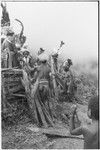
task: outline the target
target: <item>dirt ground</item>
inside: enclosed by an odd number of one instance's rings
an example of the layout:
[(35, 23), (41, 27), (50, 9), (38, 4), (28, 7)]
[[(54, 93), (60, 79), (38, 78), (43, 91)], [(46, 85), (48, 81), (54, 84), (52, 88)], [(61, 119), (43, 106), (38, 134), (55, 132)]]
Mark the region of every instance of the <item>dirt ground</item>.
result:
[[(35, 124), (32, 124), (29, 118), (25, 116), (23, 116), (23, 117), (16, 125), (8, 126), (3, 127), (2, 132), (2, 148), (5, 149), (82, 149), (83, 147), (83, 141), (82, 139), (66, 138), (49, 138), (44, 134), (40, 131), (42, 131), (42, 128), (38, 128)], [(66, 124), (61, 121), (57, 119), (55, 122), (55, 126), (59, 129), (60, 128), (64, 129), (66, 131), (70, 130), (69, 129), (69, 127), (67, 123)], [(87, 107), (85, 106), (79, 105), (80, 112), (84, 113), (85, 115)], [(66, 104), (65, 102), (63, 105), (63, 112), (65, 111), (64, 107), (68, 106), (67, 102)]]

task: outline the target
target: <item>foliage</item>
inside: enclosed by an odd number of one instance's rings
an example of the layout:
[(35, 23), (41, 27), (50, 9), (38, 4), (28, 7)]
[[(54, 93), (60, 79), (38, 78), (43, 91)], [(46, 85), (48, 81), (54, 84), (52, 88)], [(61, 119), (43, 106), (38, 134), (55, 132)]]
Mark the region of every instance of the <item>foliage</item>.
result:
[[(79, 81), (77, 85), (77, 91), (76, 96), (78, 100), (78, 102), (83, 103), (89, 102), (88, 101), (93, 95), (97, 94), (98, 90), (98, 70), (97, 66), (98, 68), (96, 61), (90, 61), (89, 63), (83, 64), (81, 65), (80, 63), (80, 67), (77, 70), (76, 79), (77, 77)], [(76, 67), (75, 68), (76, 70)]]

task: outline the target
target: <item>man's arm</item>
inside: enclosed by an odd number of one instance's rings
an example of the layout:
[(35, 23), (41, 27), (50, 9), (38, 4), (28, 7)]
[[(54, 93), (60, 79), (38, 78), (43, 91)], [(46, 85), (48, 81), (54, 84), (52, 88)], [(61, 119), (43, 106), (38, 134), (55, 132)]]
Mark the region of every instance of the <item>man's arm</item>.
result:
[(70, 129), (70, 133), (73, 135), (82, 135), (83, 133), (83, 128), (81, 126), (75, 129)]
[(70, 119), (70, 133), (73, 135), (79, 135), (83, 134), (83, 127), (79, 126), (81, 127), (75, 128), (75, 119), (76, 111), (77, 107), (75, 105), (73, 112), (72, 110), (72, 115)]

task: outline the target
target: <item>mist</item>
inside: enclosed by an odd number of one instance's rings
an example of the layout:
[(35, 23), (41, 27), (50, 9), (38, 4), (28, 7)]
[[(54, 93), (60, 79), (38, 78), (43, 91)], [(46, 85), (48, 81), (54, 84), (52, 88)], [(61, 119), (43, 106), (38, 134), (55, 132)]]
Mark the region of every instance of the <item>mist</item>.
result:
[(20, 32), (20, 25), (14, 20), (15, 18), (19, 19), (23, 22), (24, 26), (24, 33), (27, 37), (27, 44), (29, 45), (31, 54), (33, 55), (36, 54), (40, 47), (44, 48), (49, 54), (53, 49), (58, 47), (62, 39), (65, 43), (65, 44), (62, 48), (61, 53), (58, 59), (62, 59), (71, 58), (74, 62), (78, 62), (92, 59), (97, 60), (98, 56), (98, 3), (96, 2), (7, 2), (7, 10), (8, 10), (13, 28), (16, 33)]

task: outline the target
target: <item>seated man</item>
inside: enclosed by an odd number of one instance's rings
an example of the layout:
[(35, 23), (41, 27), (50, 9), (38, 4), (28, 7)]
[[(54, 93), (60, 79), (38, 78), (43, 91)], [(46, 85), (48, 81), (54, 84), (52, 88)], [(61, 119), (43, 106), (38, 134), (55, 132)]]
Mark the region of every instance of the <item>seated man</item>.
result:
[(99, 122), (99, 97), (97, 96), (93, 96), (90, 100), (88, 104), (88, 109), (87, 113), (89, 118), (92, 119), (92, 123), (90, 124), (84, 125), (78, 126), (80, 127), (75, 127), (75, 117), (77, 114), (77, 108), (75, 105), (72, 111), (72, 115), (70, 119), (70, 133), (73, 135), (83, 135), (84, 139), (84, 149), (100, 149), (100, 144), (99, 135), (100, 131)]

